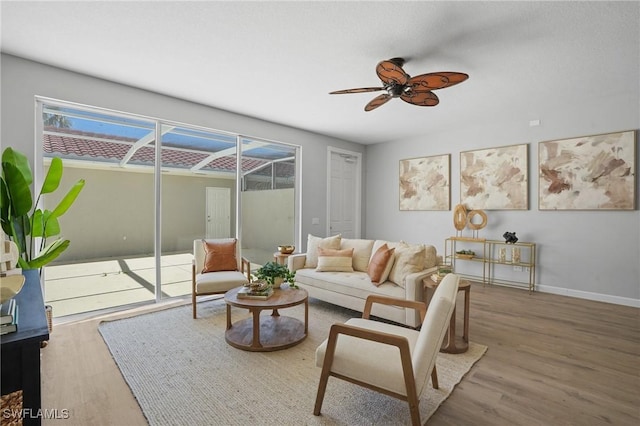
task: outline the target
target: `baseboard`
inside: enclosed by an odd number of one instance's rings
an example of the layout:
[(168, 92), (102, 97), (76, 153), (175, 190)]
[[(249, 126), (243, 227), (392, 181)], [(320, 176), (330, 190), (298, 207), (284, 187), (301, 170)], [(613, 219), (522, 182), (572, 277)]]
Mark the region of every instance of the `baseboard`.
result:
[(582, 291), (550, 286), (536, 285), (535, 290), (537, 291), (579, 298), (609, 303), (640, 308), (640, 299), (635, 299), (590, 292)]

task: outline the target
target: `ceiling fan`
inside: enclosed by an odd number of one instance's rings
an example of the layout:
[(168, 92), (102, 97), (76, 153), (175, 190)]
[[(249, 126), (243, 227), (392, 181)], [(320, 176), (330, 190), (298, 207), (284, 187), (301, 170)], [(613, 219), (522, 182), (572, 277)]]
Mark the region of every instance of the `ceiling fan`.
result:
[(468, 79), (468, 74), (456, 72), (438, 72), (423, 74), (411, 78), (402, 68), (405, 62), (404, 58), (393, 58), (377, 63), (376, 72), (384, 86), (380, 87), (358, 88), (334, 91), (329, 94), (342, 94), (370, 92), (383, 90), (387, 92), (376, 97), (365, 106), (365, 111), (370, 111), (384, 104), (393, 98), (399, 97), (404, 101), (411, 104), (421, 106), (436, 106), (439, 102), (439, 98), (431, 91), (452, 86)]

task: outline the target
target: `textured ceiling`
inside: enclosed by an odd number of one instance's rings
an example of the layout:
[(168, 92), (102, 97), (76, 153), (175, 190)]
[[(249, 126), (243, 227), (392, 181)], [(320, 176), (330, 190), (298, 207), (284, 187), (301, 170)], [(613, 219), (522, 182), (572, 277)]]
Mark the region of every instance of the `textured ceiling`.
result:
[[(570, 105), (624, 93), (640, 74), (640, 2), (627, 2), (259, 2), (1, 2), (1, 47), (3, 52), (249, 116), (366, 144), (402, 139), (493, 120), (508, 108), (516, 119), (535, 120), (549, 103)], [(374, 69), (378, 61), (399, 56), (407, 58), (404, 68), (411, 76), (436, 71), (460, 71), (470, 75), (469, 80), (456, 86), (436, 91), (441, 103), (435, 107), (415, 107), (396, 98), (372, 112), (363, 112), (364, 105), (378, 93), (327, 95), (333, 90), (380, 85)]]

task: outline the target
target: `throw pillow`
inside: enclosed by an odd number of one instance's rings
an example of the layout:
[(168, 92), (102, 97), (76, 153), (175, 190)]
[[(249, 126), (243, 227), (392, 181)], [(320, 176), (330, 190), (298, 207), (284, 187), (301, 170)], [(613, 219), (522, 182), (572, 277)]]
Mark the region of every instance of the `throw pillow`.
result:
[(205, 257), (204, 266), (202, 273), (225, 271), (238, 271), (238, 266), (236, 256), (236, 249), (237, 239), (230, 239), (232, 240), (211, 241), (203, 240), (203, 244), (205, 252)]
[(425, 267), (425, 246), (421, 244), (419, 245), (411, 245), (401, 241), (396, 248), (395, 255), (395, 262), (390, 274), (389, 279), (401, 287), (405, 289), (405, 279), (408, 274), (422, 271)]
[(352, 265), (353, 248), (342, 250), (318, 248), (318, 264), (315, 271), (322, 272), (354, 272)]
[(340, 249), (341, 236), (340, 234), (326, 238), (322, 238), (314, 236), (309, 233), (308, 237), (306, 257), (305, 264), (305, 268), (313, 268), (317, 267), (318, 259), (318, 253), (317, 255), (318, 248)]
[(367, 271), (372, 283), (377, 286), (386, 281), (388, 277), (393, 264), (395, 248), (388, 248), (387, 244), (384, 244), (376, 251), (369, 264)]
[(341, 249), (347, 249), (352, 248), (354, 249), (353, 256), (353, 269), (356, 271), (367, 272), (368, 265), (372, 254), (372, 251), (374, 240), (358, 239), (352, 239), (342, 238), (341, 243)]

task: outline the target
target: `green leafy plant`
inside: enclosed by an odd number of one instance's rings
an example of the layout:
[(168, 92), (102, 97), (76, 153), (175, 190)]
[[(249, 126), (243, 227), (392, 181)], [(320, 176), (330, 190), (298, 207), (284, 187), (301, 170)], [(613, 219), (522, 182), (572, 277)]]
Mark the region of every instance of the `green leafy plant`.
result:
[(288, 283), (290, 287), (294, 288), (298, 288), (295, 283), (295, 271), (293, 272), (290, 271), (287, 266), (278, 263), (273, 261), (265, 263), (262, 267), (257, 270), (255, 274), (257, 278), (265, 281), (268, 285), (273, 286), (276, 278), (282, 278), (284, 282)]
[[(31, 189), (33, 182), (33, 175), (28, 160), (25, 155), (9, 147), (4, 150), (2, 157), (2, 172), (0, 182), (0, 217), (2, 229), (18, 247), (20, 257), (17, 264), (24, 269), (38, 269), (52, 261), (68, 248), (70, 241), (59, 237), (61, 231), (58, 218), (64, 214), (75, 201), (85, 184), (83, 178), (76, 182), (53, 210), (42, 210), (37, 207), (42, 195), (52, 193), (58, 189), (63, 173), (63, 164), (60, 158), (53, 158), (34, 205)], [(35, 242), (40, 238), (38, 248)]]

